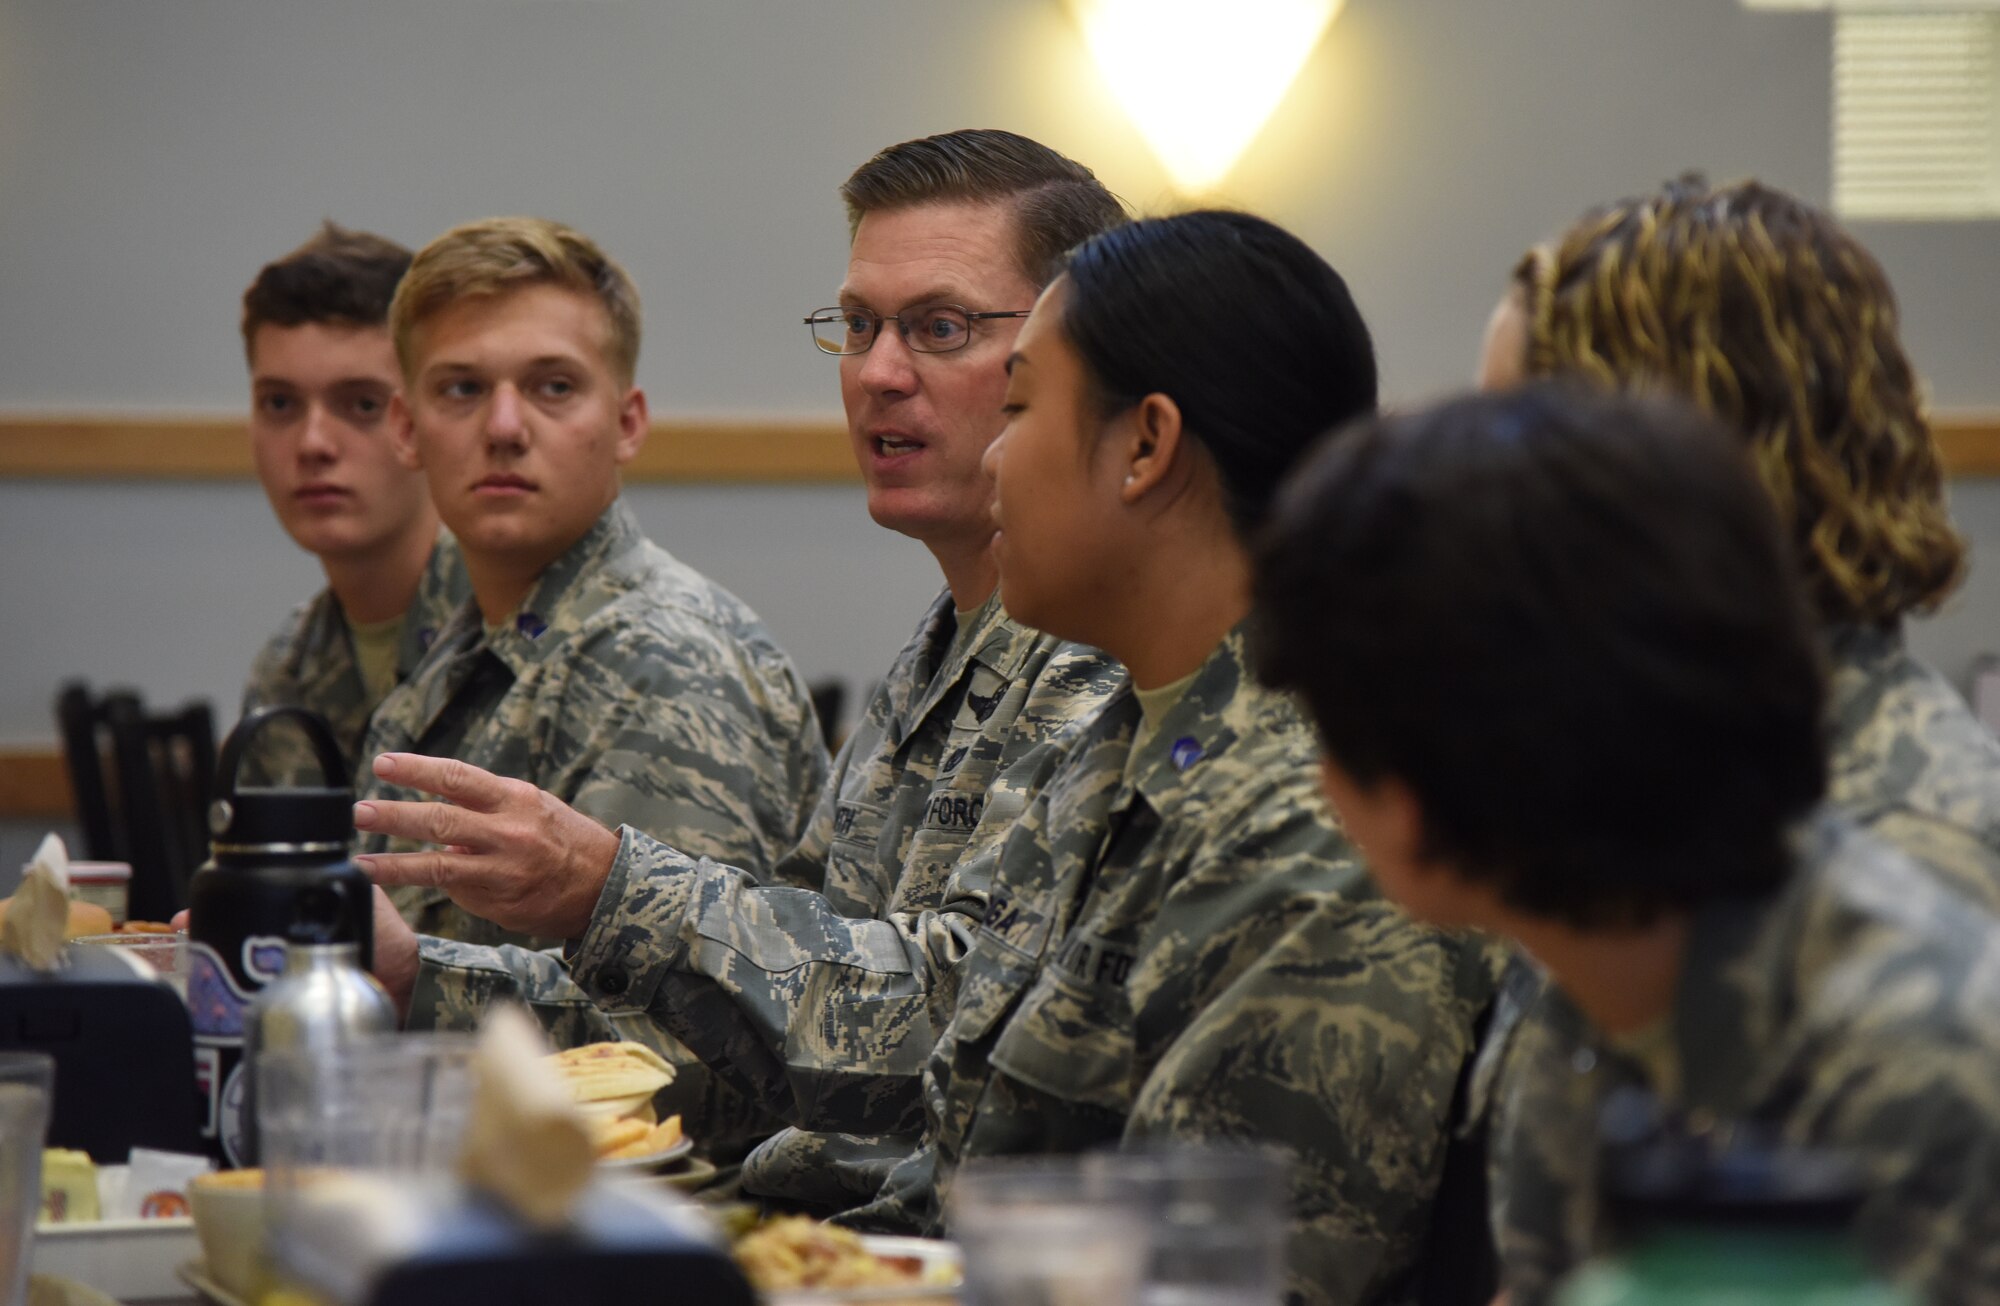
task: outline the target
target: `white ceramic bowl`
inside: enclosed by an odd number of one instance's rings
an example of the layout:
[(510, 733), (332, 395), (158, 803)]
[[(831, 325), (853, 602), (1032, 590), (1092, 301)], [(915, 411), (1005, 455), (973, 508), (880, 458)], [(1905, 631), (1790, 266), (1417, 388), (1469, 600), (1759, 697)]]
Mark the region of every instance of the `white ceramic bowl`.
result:
[[(191, 1182), (188, 1192), (195, 1228), (203, 1253), (207, 1278), (244, 1301), (255, 1301), (267, 1286), (264, 1266), (265, 1198), (261, 1172), (245, 1171), (203, 1175)], [(251, 1187), (243, 1177), (256, 1174), (258, 1182)]]

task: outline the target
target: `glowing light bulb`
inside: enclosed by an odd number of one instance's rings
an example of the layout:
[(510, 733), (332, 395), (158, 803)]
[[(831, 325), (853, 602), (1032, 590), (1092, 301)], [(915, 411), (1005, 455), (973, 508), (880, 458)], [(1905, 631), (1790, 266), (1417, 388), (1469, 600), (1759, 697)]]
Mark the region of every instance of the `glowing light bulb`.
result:
[(1343, 0), (1067, 0), (1102, 75), (1182, 192), (1197, 194), (1220, 183), (1269, 118), (1342, 6)]

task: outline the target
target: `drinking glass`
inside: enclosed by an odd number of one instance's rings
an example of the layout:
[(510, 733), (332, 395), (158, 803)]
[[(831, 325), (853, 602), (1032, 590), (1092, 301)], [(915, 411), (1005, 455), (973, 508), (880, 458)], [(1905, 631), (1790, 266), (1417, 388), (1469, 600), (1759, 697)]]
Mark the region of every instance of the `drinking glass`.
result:
[(1149, 1257), (1141, 1297), (1147, 1306), (1275, 1306), (1283, 1294), (1289, 1215), (1289, 1164), (1282, 1152), (1209, 1143), (1089, 1155), (1082, 1159), (1086, 1189), (1108, 1202), (1140, 1212), (1149, 1235)]
[(266, 1170), (267, 1246), (281, 1262), (302, 1249), (300, 1189), (318, 1172), (333, 1170), (375, 1175), (403, 1183), (435, 1179), (452, 1172), (462, 1143), (471, 1103), (473, 1035), (461, 1033), (379, 1035), (331, 1049), (270, 1051), (257, 1056), (255, 1097), (260, 1154)]
[(114, 949), (123, 955), (145, 962), (186, 1001), (189, 959), (186, 934), (178, 933), (112, 933), (80, 936), (70, 941), (72, 946)]
[(964, 1254), (964, 1300), (971, 1306), (1136, 1306), (1150, 1247), (1145, 1215), (1133, 1205), (1103, 1200), (1094, 1192), (1078, 1157), (974, 1160), (960, 1169), (950, 1191), (950, 1223)]
[(472, 1034), (398, 1034), (365, 1038), (333, 1049), (268, 1051), (257, 1057), (258, 1128), (268, 1170), (329, 1167), (343, 1169), (427, 1174), (448, 1171), (455, 1161), (470, 1109)]
[(41, 1202), (41, 1160), (51, 1111), (54, 1077), (54, 1060), (41, 1052), (0, 1053), (0, 1306), (18, 1306), (25, 1298), (33, 1231)]

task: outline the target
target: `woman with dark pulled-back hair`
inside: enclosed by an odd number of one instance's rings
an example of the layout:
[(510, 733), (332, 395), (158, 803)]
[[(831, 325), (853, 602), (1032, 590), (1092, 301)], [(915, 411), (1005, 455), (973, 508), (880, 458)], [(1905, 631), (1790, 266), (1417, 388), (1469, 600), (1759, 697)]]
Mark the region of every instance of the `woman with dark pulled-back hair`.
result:
[(1901, 344), (1894, 294), (1878, 261), (1831, 217), (1790, 195), (1752, 180), (1714, 187), (1690, 176), (1651, 194), (1602, 207), (1523, 259), (1488, 331), (1481, 382), (1496, 387), (1522, 376), (1563, 375), (1608, 387), (1685, 395), (1741, 432), (1789, 535), (1829, 669), (1829, 801), (1873, 834), (1931, 867), (1987, 908), (2000, 908), (2000, 746), (1945, 680), (1910, 654), (1901, 629), (1905, 616), (1936, 610), (1964, 576), (1965, 548), (1946, 511), (1940, 453), (1922, 410), (1916, 374)]
[(1243, 629), (1251, 598), (1248, 539), (1264, 520), (1279, 482), (1323, 432), (1374, 410), (1377, 382), (1370, 336), (1339, 275), (1293, 235), (1247, 214), (1199, 212), (1130, 224), (1084, 243), (1036, 304), (1010, 361), (1006, 427), (986, 457), (995, 477), (1001, 599), (1016, 620), (1103, 649), (1128, 666), (1132, 682), (1076, 731), (998, 856), (989, 911), (963, 966), (954, 1007), (925, 1073), (926, 1138), (855, 1223), (936, 1231), (953, 1169), (968, 1158), (1171, 1141), (1231, 1140), (1278, 1144), (1294, 1159), (1288, 1293), (1327, 1306), (1408, 1300), (1436, 1258), (1423, 1256), (1457, 1082), (1491, 986), (1482, 949), (1415, 924), (1381, 898), (1320, 797), (1314, 736), (1290, 699), (1255, 683), (1247, 669)]

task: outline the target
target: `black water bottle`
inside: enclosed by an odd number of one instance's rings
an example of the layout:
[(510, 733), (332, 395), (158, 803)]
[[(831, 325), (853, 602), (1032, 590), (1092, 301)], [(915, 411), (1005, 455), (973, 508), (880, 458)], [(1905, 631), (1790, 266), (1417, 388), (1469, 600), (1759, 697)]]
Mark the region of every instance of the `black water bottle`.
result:
[[(298, 706), (251, 711), (229, 734), (219, 759), (215, 801), (210, 811), (211, 857), (190, 883), (188, 1002), (194, 1027), (197, 1083), (205, 1103), (202, 1133), (210, 1152), (225, 1166), (249, 1165), (253, 1120), (247, 1119), (250, 1086), (243, 1056), (248, 1010), (258, 992), (284, 974), (288, 940), (356, 944), (363, 969), (372, 965), (373, 923), (370, 880), (350, 859), (353, 797), (347, 767), (324, 719)], [(288, 716), (307, 734), (324, 776), (321, 787), (238, 788), (238, 764), (267, 725)]]

